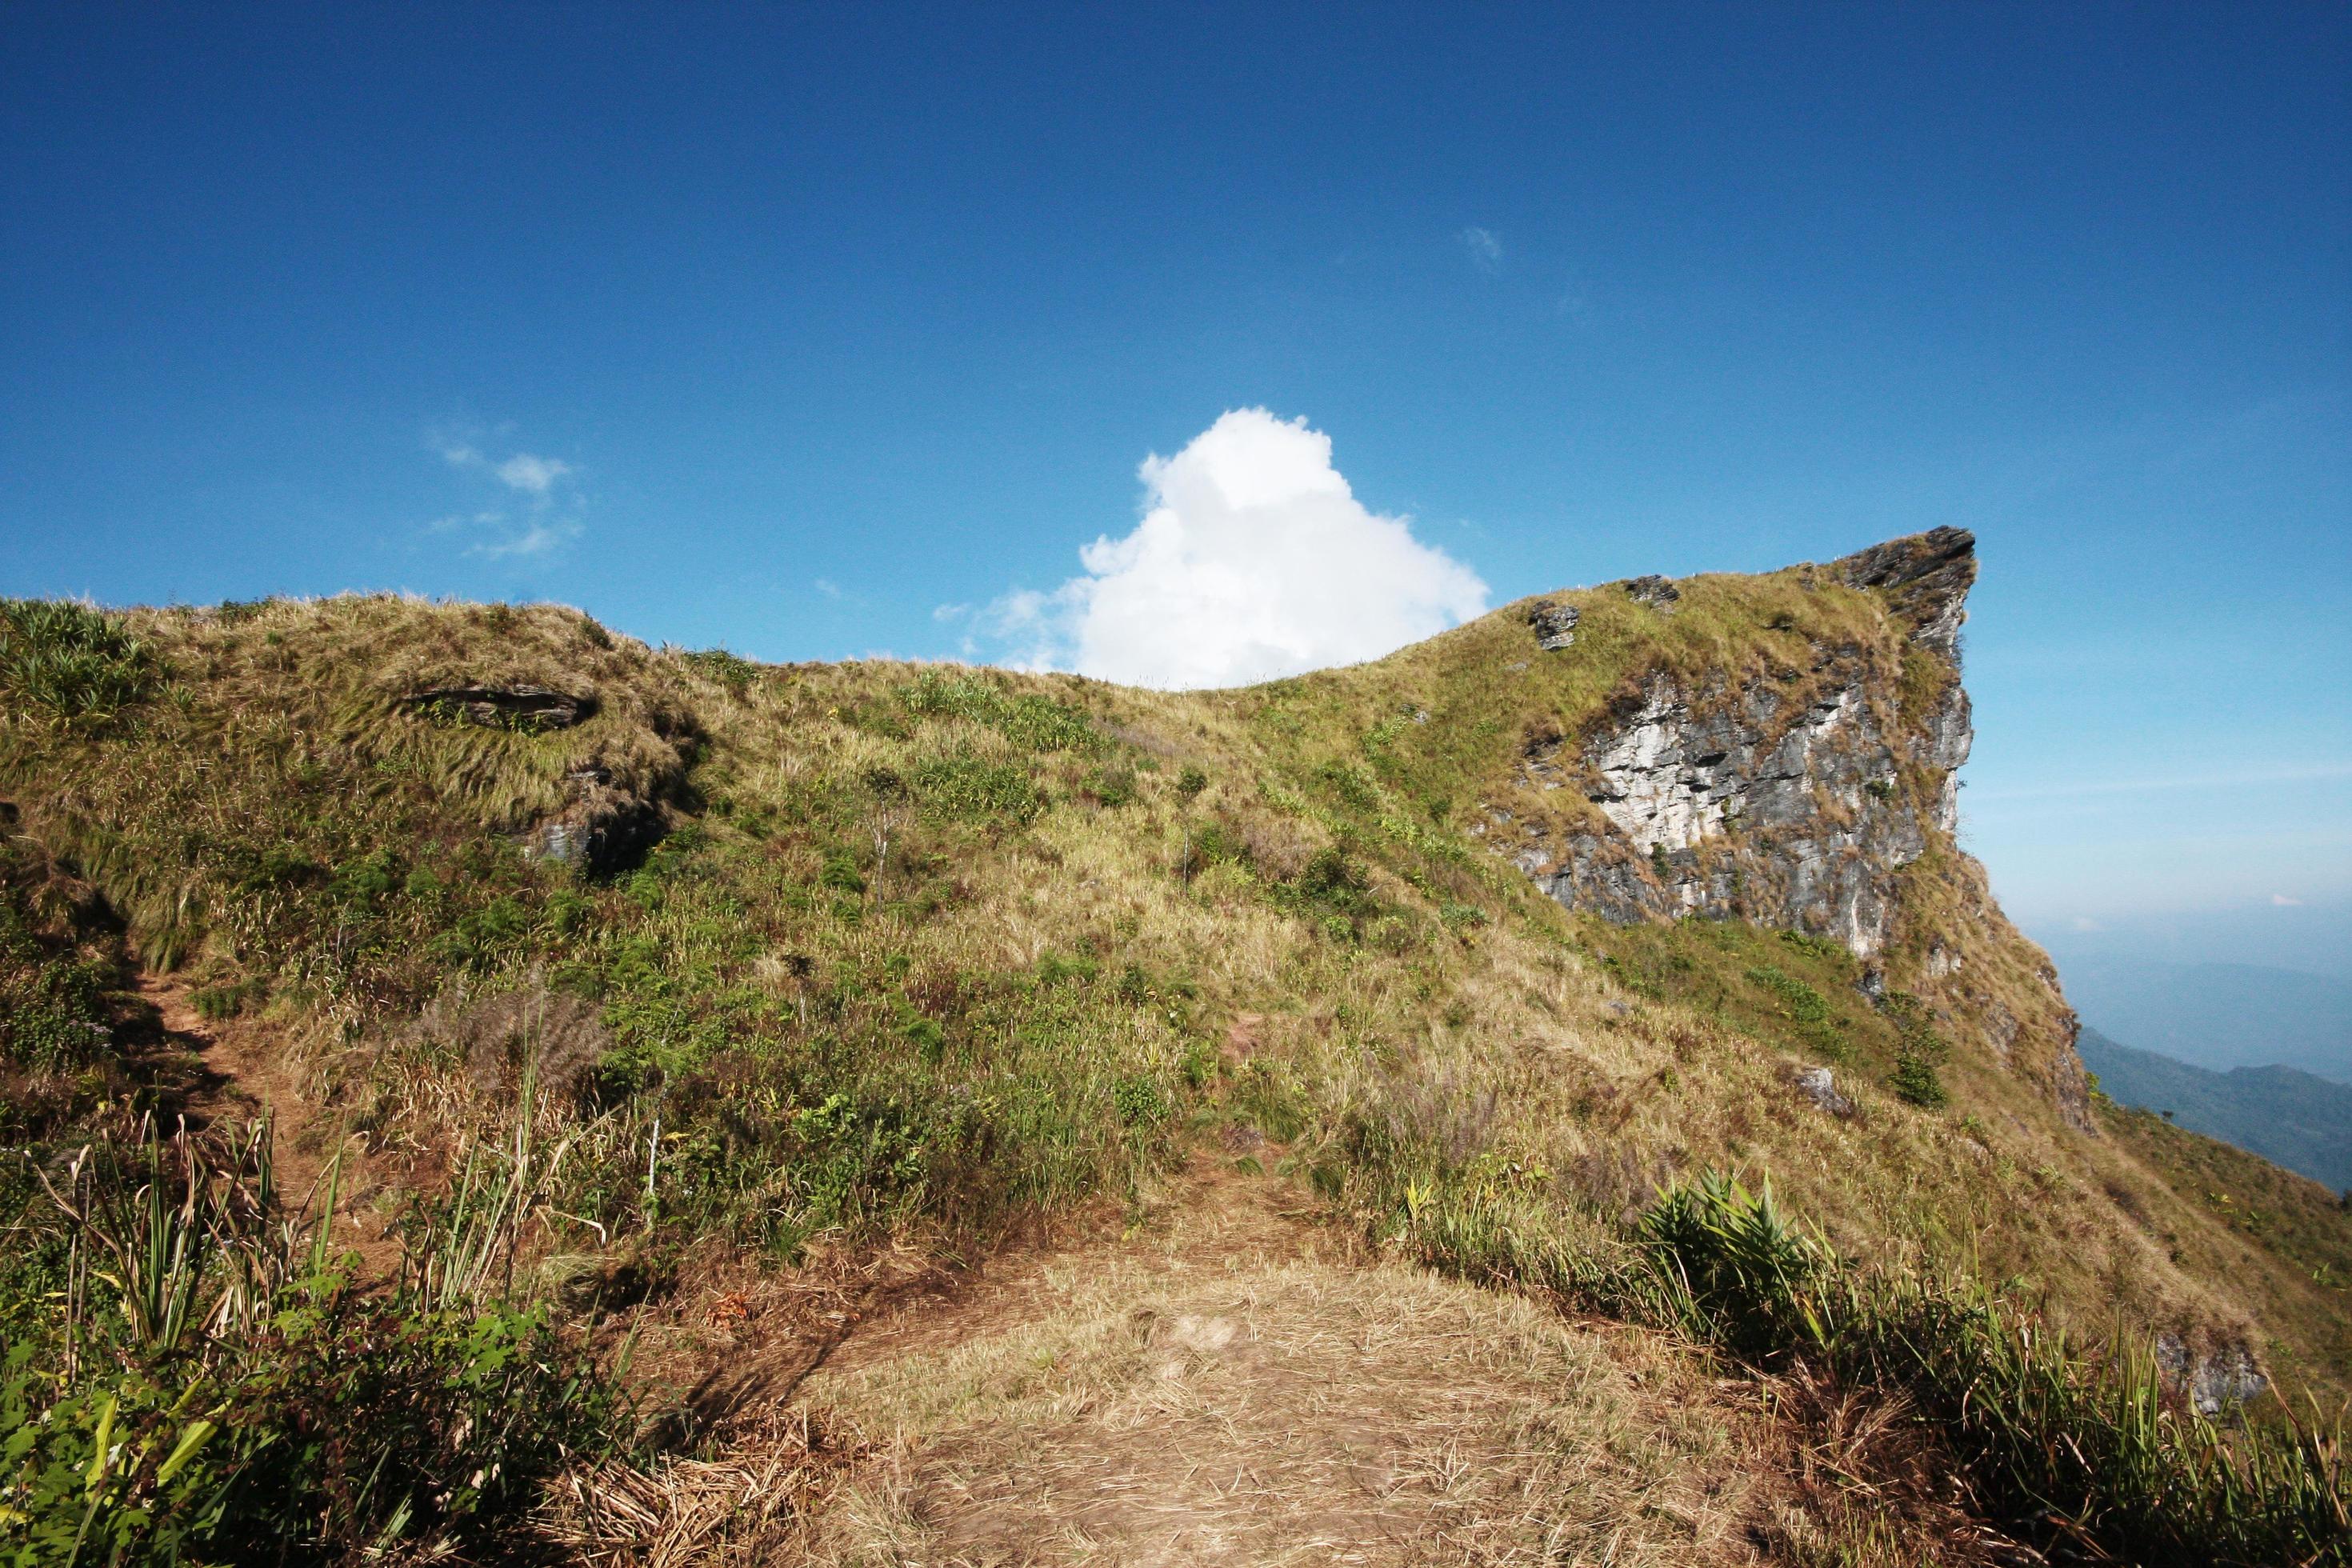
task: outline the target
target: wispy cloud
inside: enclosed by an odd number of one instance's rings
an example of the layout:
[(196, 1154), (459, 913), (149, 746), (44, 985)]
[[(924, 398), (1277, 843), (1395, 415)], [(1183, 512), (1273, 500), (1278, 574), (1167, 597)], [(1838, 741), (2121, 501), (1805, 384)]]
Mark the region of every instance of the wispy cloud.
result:
[(442, 516), (426, 525), (434, 532), (470, 531), (475, 537), (464, 552), (472, 558), (517, 561), (550, 557), (583, 531), (585, 502), (577, 487), (577, 469), (562, 459), (520, 450), (492, 458), (478, 440), (445, 435), (433, 436), (428, 442), (448, 467), (470, 478), (484, 500), (494, 500), (503, 492), (509, 500)]
[(837, 601), (844, 597), (844, 592), (838, 584), (828, 578), (820, 577), (814, 579), (812, 585), (822, 595), (830, 599)]
[(1473, 265), (1481, 272), (1491, 275), (1500, 269), (1505, 255), (1505, 247), (1498, 236), (1487, 228), (1474, 226), (1461, 230), (1457, 237), (1470, 257)]
[(2269, 902), (2274, 907), (2288, 908), (2298, 908), (2303, 906), (2304, 902), (2303, 899), (2282, 893), (2274, 892), (2270, 895)]
[(478, 542), (467, 548), (467, 555), (488, 559), (525, 558), (548, 555), (580, 535), (583, 525), (573, 520), (533, 521), (517, 531), (498, 539)]
[(560, 460), (525, 453), (519, 453), (498, 465), (495, 471), (499, 479), (511, 489), (536, 496), (546, 496), (556, 483), (572, 473), (570, 465)]

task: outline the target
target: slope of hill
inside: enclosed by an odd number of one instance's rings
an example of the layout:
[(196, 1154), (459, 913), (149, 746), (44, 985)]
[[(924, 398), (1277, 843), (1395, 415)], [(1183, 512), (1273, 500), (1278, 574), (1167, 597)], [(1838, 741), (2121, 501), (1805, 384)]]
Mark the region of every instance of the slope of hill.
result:
[(2338, 1191), (2352, 1190), (2352, 1089), (2287, 1067), (2236, 1068), (2221, 1074), (2119, 1044), (2087, 1027), (2079, 1040), (2080, 1054), (2104, 1090), (2119, 1104), (2158, 1111), (2178, 1124), (2242, 1148)]
[[(2020, 1456), (2106, 1452), (2089, 1428), (2003, 1447), (1986, 1412), (2075, 1423), (2104, 1404), (1937, 1384), (1955, 1365), (2039, 1388), (2053, 1341), (2000, 1315), (2166, 1343), (2182, 1383), (2223, 1403), (2275, 1382), (2336, 1397), (2352, 1378), (2341, 1279), (2203, 1200), (2166, 1141), (2103, 1136), (2053, 971), (2008, 924), (1951, 835), (1951, 775), (1969, 742), (1955, 637), (1976, 565), (1968, 536), (1943, 530), (1818, 568), (1614, 584), (1513, 607), (1375, 663), (1235, 691), (1161, 695), (1080, 680), (882, 663), (780, 667), (635, 645), (572, 610), (363, 597), (100, 615), (69, 606), (0, 605), (0, 793), (8, 820), (9, 975), (10, 1131), (34, 1156), (8, 1177), (37, 1246), (0, 1268), (0, 1321), (86, 1369), (52, 1387), (21, 1366), (0, 1405), (32, 1443), (13, 1516), (141, 1531), (198, 1517), (274, 1539), (297, 1497), (317, 1555), (398, 1533), (465, 1542), (517, 1526), (546, 1477), (565, 1476), (564, 1540), (610, 1539), (588, 1481), (649, 1496), (593, 1456), (635, 1430), (677, 1464), (798, 1414), (796, 1474), (881, 1487), (856, 1442), (823, 1458), (799, 1382), (908, 1281), (1078, 1225), (1145, 1226), (1174, 1174), (1206, 1160), (1257, 1182), (1370, 1267), (1402, 1261), (1717, 1341), (1789, 1384), (1768, 1405), (1843, 1423), (1839, 1378), (1951, 1413), (1902, 1454), (1838, 1461), (1932, 1479), (1829, 1500), (1769, 1433), (1759, 1514), (1655, 1560), (1737, 1558), (1746, 1539), (1970, 1562), (1992, 1528), (2199, 1531), (2206, 1554), (2255, 1561), (2177, 1493), (2107, 1495), (2156, 1461), (2031, 1479)], [(239, 1112), (271, 1110), (332, 1223), (307, 1231)], [(173, 1227), (210, 1237), (170, 1280), (87, 1258)], [(614, 1307), (635, 1313), (635, 1420), (614, 1415), (606, 1378)], [(1739, 1172), (1822, 1226), (1838, 1261), (1706, 1172)], [(2325, 1478), (2246, 1529), (2302, 1531), (2342, 1500)], [(138, 1150), (147, 1110), (210, 1129)], [(1632, 1404), (1587, 1413), (1597, 1433), (1663, 1418)], [(149, 1286), (211, 1307), (135, 1308)]]

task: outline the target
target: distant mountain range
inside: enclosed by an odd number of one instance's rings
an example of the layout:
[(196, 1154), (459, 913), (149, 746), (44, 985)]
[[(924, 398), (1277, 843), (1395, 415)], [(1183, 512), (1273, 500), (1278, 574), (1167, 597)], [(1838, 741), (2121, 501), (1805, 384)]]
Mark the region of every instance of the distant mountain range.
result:
[(2080, 1014), (2134, 1047), (2217, 1072), (2276, 1065), (2352, 1086), (2352, 981), (2294, 970), (2236, 963), (2179, 963), (2061, 953), (2063, 987)]
[(2081, 1055), (2106, 1093), (2119, 1103), (2172, 1113), (2179, 1124), (2260, 1155), (2339, 1191), (2352, 1188), (2352, 1088), (2283, 1065), (2242, 1067), (2219, 1073), (2158, 1053), (2127, 1047), (2087, 1026), (2078, 1042)]

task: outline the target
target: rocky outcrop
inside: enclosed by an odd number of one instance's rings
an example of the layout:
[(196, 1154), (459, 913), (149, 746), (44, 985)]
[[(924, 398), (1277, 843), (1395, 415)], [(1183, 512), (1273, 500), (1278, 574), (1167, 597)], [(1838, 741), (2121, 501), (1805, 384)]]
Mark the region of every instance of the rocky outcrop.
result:
[(2198, 1412), (2210, 1417), (2231, 1411), (2267, 1391), (2271, 1381), (2259, 1368), (2252, 1352), (2243, 1343), (2232, 1342), (2195, 1351), (2179, 1333), (2160, 1333), (2156, 1342), (2156, 1359), (2168, 1382), (2185, 1394)]
[(401, 708), (419, 717), (475, 724), (482, 727), (534, 732), (571, 728), (595, 711), (594, 699), (569, 694), (537, 686), (467, 686), (434, 689), (409, 693), (398, 700)]
[(592, 763), (573, 769), (564, 776), (568, 803), (560, 815), (534, 825), (522, 838), (524, 852), (532, 857), (577, 867), (592, 875), (609, 875), (637, 864), (667, 830), (668, 821), (662, 804), (617, 786), (610, 770)]
[(1664, 611), (1680, 599), (1680, 592), (1668, 578), (1653, 574), (1629, 580), (1622, 584), (1626, 595), (1634, 600)]
[(1850, 1100), (1835, 1089), (1833, 1073), (1829, 1068), (1816, 1066), (1798, 1069), (1793, 1076), (1795, 1085), (1818, 1109), (1837, 1116), (1848, 1116), (1853, 1109)]
[(1528, 619), (1538, 638), (1538, 647), (1544, 651), (1559, 651), (1571, 646), (1574, 641), (1574, 630), (1580, 619), (1580, 610), (1551, 601), (1538, 601), (1528, 612)]
[(1959, 629), (1965, 619), (1965, 598), (1976, 577), (1973, 534), (1965, 530), (1945, 527), (1874, 546), (1835, 563), (1832, 568), (1849, 587), (1883, 592), (1894, 610), (1914, 622), (1914, 641), (1958, 663)]
[[(1837, 582), (1879, 595), (1944, 678), (1923, 711), (1906, 711), (1903, 670), (1862, 647), (1816, 647), (1813, 668), (1700, 684), (1660, 668), (1597, 724), (1580, 734), (1545, 734), (1525, 751), (1519, 784), (1538, 793), (1574, 788), (1595, 808), (1601, 823), (1566, 833), (1516, 821), (1507, 807), (1488, 806), (1482, 835), (1562, 903), (1620, 921), (1690, 914), (1738, 917), (1833, 937), (1867, 959), (1885, 947), (1899, 902), (1893, 875), (1957, 827), (1957, 776), (1972, 740), (1969, 701), (1958, 681), (1958, 632), (1975, 571), (1972, 537), (1959, 530), (1942, 530), (1865, 550), (1827, 568)], [(1622, 584), (1628, 595), (1663, 611), (1680, 598), (1670, 582), (1644, 577)]]

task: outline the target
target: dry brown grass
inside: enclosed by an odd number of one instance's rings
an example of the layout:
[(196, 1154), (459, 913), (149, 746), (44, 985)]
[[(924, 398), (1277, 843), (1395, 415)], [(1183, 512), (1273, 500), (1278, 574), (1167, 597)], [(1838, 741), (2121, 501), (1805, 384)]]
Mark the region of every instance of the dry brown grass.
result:
[(1282, 1214), (1278, 1185), (1193, 1176), (1129, 1238), (1032, 1263), (1001, 1282), (850, 1345), (805, 1385), (805, 1397), (868, 1452), (829, 1500), (811, 1548), (815, 1562), (969, 1564), (1074, 1563), (1361, 1563), (1745, 1561), (1763, 1419), (1753, 1405), (1718, 1388), (1697, 1362), (1627, 1331), (1576, 1327), (1520, 1298), (1486, 1292), (1352, 1251), (1344, 1240)]
[(708, 1428), (695, 1452), (642, 1468), (608, 1463), (567, 1476), (551, 1490), (537, 1529), (572, 1562), (642, 1568), (689, 1563), (971, 1567), (1062, 1563), (1964, 1563), (1990, 1561), (1993, 1546), (1952, 1499), (1932, 1440), (1898, 1405), (1844, 1397), (1821, 1384), (1728, 1378), (1701, 1352), (1619, 1323), (1568, 1321), (1527, 1298), (1475, 1289), (1365, 1252), (1350, 1232), (1322, 1226), (1297, 1190), (1204, 1153), (1150, 1196), (1128, 1224), (1005, 1249), (962, 1277), (898, 1275), (901, 1294), (877, 1296), (893, 1271), (822, 1258), (809, 1272), (833, 1288), (716, 1277), (674, 1316), (714, 1321), (700, 1352), (706, 1363), (798, 1369), (763, 1392)]
[(674, 1457), (646, 1468), (618, 1461), (565, 1474), (551, 1487), (534, 1521), (535, 1534), (569, 1562), (600, 1568), (742, 1568), (803, 1559), (815, 1508), (847, 1456), (828, 1449), (823, 1434), (805, 1415), (770, 1411), (763, 1419), (730, 1425), (722, 1457), (706, 1459)]

